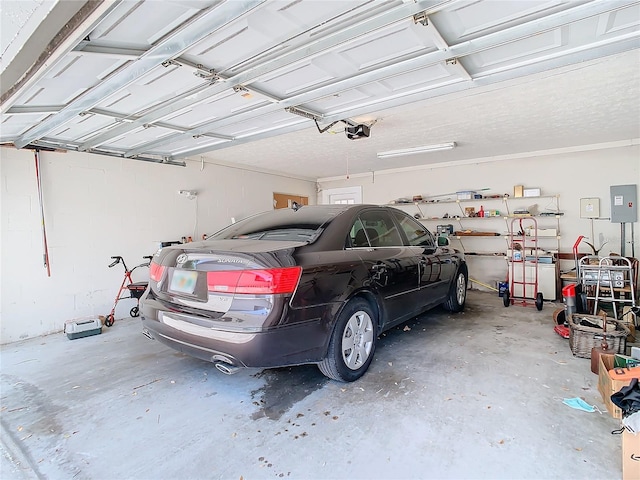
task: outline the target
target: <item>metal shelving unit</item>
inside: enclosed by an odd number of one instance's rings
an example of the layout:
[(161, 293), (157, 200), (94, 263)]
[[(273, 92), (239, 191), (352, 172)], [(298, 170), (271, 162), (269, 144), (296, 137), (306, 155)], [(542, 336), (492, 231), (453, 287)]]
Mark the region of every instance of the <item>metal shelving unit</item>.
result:
[[(459, 241), (462, 250), (478, 256), (504, 258), (509, 256), (509, 251), (508, 239), (511, 234), (509, 230), (510, 222), (513, 218), (536, 218), (540, 224), (551, 225), (546, 220), (554, 221), (555, 235), (547, 236), (537, 232), (535, 236), (539, 237), (536, 247), (554, 252), (560, 251), (560, 230), (559, 195), (548, 195), (536, 197), (511, 197), (507, 195), (503, 195), (477, 199), (426, 201), (388, 204), (396, 208), (411, 207), (418, 211), (416, 218), (423, 222), (437, 222), (441, 224), (453, 224), (459, 227), (452, 236)], [(507, 241), (507, 253), (496, 251), (486, 251), (486, 243), (484, 251), (475, 252), (465, 244), (475, 239), (502, 238)], [(548, 200), (553, 209), (542, 214), (538, 213), (527, 215), (515, 215), (518, 210), (516, 206), (542, 200)], [(484, 217), (472, 217), (466, 216), (465, 207), (474, 205), (488, 206)], [(500, 219), (504, 221), (504, 229), (493, 221)], [(475, 231), (481, 225), (488, 225), (487, 229), (479, 232)], [(455, 211), (452, 215), (447, 211), (447, 206), (453, 207)], [(428, 211), (438, 211), (440, 215), (428, 215)], [(555, 243), (551, 246), (550, 239), (555, 239)], [(499, 202), (499, 208), (489, 208), (494, 206)], [(544, 249), (543, 245), (552, 247)], [(492, 214), (498, 210), (499, 214)]]
[[(556, 253), (560, 251), (560, 221), (562, 217), (559, 206), (560, 196), (556, 194), (533, 197), (512, 197), (508, 195), (490, 195), (482, 198), (468, 199), (452, 199), (397, 202), (389, 205), (406, 211), (425, 224), (435, 234), (438, 225), (452, 225), (453, 232), (448, 236), (457, 243), (453, 244), (471, 258), (483, 259), (498, 258), (506, 262), (507, 270), (511, 271), (512, 253), (510, 242), (515, 237), (510, 229), (512, 219), (529, 218), (536, 220), (535, 231), (528, 230), (524, 232), (530, 257), (535, 253), (537, 257), (546, 257), (539, 261), (551, 259), (551, 264), (541, 265), (542, 269), (541, 286), (546, 300), (556, 299), (559, 295), (559, 265), (555, 260)], [(485, 217), (469, 217), (465, 210), (469, 207), (475, 207), (476, 213), (481, 205), (485, 213)], [(521, 280), (527, 282), (532, 273), (531, 261), (527, 261), (528, 266)], [(501, 239), (502, 244), (495, 243), (492, 239)], [(517, 214), (521, 211), (528, 211), (528, 214)]]

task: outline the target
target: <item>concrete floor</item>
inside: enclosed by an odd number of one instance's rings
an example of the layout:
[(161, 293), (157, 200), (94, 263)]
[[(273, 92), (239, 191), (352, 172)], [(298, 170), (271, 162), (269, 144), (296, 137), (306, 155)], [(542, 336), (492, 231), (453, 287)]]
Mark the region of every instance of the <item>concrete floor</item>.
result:
[(383, 335), (370, 370), (359, 382), (343, 384), (328, 380), (313, 366), (268, 370), (243, 370), (233, 376), (225, 376), (208, 363), (182, 355), (142, 336), (139, 319), (119, 320), (101, 335), (69, 341), (63, 333), (1, 347), (1, 388), (2, 463), (1, 478), (100, 479), (254, 479), (277, 478), (306, 479), (464, 479), (621, 478), (621, 438), (610, 434), (620, 423), (607, 414), (580, 412), (562, 404), (563, 398), (582, 397), (586, 402), (604, 409), (588, 360), (571, 357), (568, 342), (553, 332), (552, 303), (539, 312), (535, 308), (516, 306), (504, 308), (498, 295), (472, 291), (464, 314), (450, 315), (439, 308)]

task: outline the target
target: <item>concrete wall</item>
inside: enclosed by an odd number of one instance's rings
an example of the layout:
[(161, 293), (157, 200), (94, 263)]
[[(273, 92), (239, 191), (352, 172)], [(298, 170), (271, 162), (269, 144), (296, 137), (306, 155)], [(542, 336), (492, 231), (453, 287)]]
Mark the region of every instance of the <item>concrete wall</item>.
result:
[[(0, 342), (5, 343), (62, 330), (65, 320), (109, 313), (124, 273), (122, 267), (107, 268), (111, 255), (122, 255), (129, 264), (141, 263), (143, 255), (153, 255), (161, 241), (178, 240), (185, 235), (198, 239), (205, 233), (212, 233), (230, 223), (232, 217), (238, 219), (272, 208), (273, 191), (307, 196), (315, 204), (316, 188), (315, 182), (209, 164), (201, 170), (200, 161), (187, 162), (186, 168), (86, 154), (41, 152), (41, 173), (51, 272), (49, 278), (44, 267), (40, 215), (33, 152), (2, 148), (0, 152)], [(119, 302), (116, 318), (127, 316), (134, 300)], [(198, 199), (191, 200), (176, 193), (182, 189), (199, 191)], [(147, 280), (148, 268), (137, 270), (135, 280)]]
[[(640, 148), (635, 140), (626, 146), (597, 146), (585, 147), (580, 151), (544, 152), (523, 158), (482, 159), (463, 165), (412, 169), (401, 171), (383, 171), (363, 176), (352, 175), (350, 179), (319, 179), (319, 199), (325, 189), (359, 185), (363, 186), (363, 203), (384, 204), (401, 197), (425, 196), (467, 190), (490, 188), (482, 194), (513, 194), (514, 184), (541, 188), (543, 195), (559, 195), (559, 208), (564, 214), (560, 221), (560, 252), (571, 253), (573, 245), (579, 235), (591, 237), (588, 241), (597, 245), (607, 242), (601, 253), (620, 252), (620, 224), (613, 224), (608, 220), (594, 220), (592, 236), (590, 220), (580, 218), (580, 198), (593, 197), (600, 199), (600, 217), (610, 217), (610, 185), (640, 184)], [(494, 287), (496, 281), (505, 279), (508, 265), (503, 258), (468, 256), (471, 277)], [(462, 238), (466, 250), (505, 252), (507, 236), (496, 238)], [(463, 222), (462, 229), (497, 231), (504, 234), (507, 230), (504, 219), (490, 220), (472, 219)], [(460, 214), (457, 203), (427, 206), (423, 208), (425, 215)], [(512, 211), (514, 205), (526, 205), (537, 204), (541, 211), (548, 207), (553, 208), (552, 199), (542, 198), (510, 203)], [(502, 199), (462, 204), (478, 208), (505, 210)], [(452, 223), (455, 229), (462, 228), (458, 223), (445, 220), (431, 220), (424, 223), (434, 230), (439, 223)], [(636, 223), (635, 234), (636, 256), (640, 256), (640, 229)], [(575, 262), (567, 261), (560, 264), (563, 270), (571, 269)], [(417, 212), (413, 205), (400, 208), (413, 213)], [(539, 219), (540, 223), (551, 226), (555, 221)], [(589, 247), (582, 243), (579, 252), (589, 252)], [(631, 255), (631, 245), (627, 243), (625, 255)], [(556, 243), (545, 240), (544, 246), (551, 247)], [(627, 240), (631, 241), (630, 228), (627, 224)], [(474, 287), (484, 289), (477, 282)]]

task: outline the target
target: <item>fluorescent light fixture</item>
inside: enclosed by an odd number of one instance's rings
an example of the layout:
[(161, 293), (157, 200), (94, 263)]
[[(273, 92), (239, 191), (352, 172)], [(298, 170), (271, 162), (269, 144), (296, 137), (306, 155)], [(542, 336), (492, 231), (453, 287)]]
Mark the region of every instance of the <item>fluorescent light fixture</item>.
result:
[(408, 148), (377, 153), (377, 157), (381, 159), (418, 154), (423, 153), (427, 153), (437, 151), (449, 150), (456, 147), (456, 142), (448, 142), (450, 143), (436, 144), (432, 145)]

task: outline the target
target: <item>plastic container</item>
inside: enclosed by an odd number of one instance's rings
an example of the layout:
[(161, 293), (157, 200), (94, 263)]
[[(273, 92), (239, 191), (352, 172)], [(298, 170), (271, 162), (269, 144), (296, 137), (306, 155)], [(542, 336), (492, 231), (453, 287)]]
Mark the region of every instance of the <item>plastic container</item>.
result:
[(84, 317), (79, 319), (67, 321), (64, 326), (64, 332), (70, 340), (101, 334), (102, 332), (102, 322), (99, 317)]

